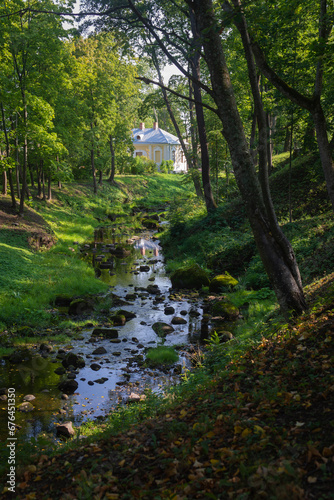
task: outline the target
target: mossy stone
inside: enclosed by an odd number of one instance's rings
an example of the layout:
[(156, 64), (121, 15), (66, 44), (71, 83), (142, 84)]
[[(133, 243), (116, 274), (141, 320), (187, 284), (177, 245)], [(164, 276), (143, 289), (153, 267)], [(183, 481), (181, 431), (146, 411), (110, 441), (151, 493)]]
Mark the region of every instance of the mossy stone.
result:
[(210, 288), (210, 292), (216, 292), (218, 293), (222, 291), (225, 291), (236, 286), (239, 282), (228, 273), (227, 272), (224, 274), (216, 276), (211, 280), (209, 290)]
[(205, 271), (197, 264), (192, 265), (180, 268), (173, 272), (171, 276), (172, 287), (178, 289), (199, 289), (203, 286), (209, 286), (209, 280), (207, 276)]
[(214, 315), (218, 315), (230, 320), (236, 319), (237, 318), (239, 314), (239, 310), (237, 307), (230, 303), (222, 301), (218, 301), (213, 305), (211, 310)]

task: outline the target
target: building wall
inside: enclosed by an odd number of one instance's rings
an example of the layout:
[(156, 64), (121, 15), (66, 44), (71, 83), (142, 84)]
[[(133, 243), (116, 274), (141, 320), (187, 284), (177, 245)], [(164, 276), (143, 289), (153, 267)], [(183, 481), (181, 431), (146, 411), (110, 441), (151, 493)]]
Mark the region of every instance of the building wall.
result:
[(134, 144), (134, 157), (139, 156), (145, 156), (149, 159), (152, 159), (157, 165), (159, 170), (160, 163), (164, 160), (174, 160), (174, 171), (180, 172), (183, 171), (187, 171), (187, 166), (186, 161), (184, 157), (182, 149), (180, 145), (162, 144)]

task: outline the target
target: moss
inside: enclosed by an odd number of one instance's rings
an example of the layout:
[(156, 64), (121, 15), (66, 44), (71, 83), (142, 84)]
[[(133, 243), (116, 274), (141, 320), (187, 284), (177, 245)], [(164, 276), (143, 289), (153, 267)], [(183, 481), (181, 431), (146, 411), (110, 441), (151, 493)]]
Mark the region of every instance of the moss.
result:
[(228, 273), (226, 272), (225, 274), (219, 275), (214, 277), (210, 283), (210, 291), (213, 292), (217, 292), (226, 291), (230, 288), (235, 287), (238, 283), (239, 282)]
[(197, 264), (194, 264), (189, 266), (180, 268), (173, 272), (171, 276), (172, 287), (182, 289), (182, 288), (191, 289), (199, 289), (203, 286), (208, 286), (210, 283), (205, 271)]
[(237, 318), (239, 314), (239, 310), (237, 307), (230, 303), (222, 301), (217, 301), (212, 307), (212, 312), (214, 315), (218, 315), (223, 317), (227, 319), (235, 319)]

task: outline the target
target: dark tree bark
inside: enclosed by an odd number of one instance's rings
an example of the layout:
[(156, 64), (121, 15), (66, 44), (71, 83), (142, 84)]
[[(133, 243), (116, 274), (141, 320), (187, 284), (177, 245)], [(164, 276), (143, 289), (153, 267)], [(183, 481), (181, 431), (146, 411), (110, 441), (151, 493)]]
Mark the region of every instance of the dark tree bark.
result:
[[(300, 314), (306, 307), (305, 300), (298, 268), (292, 248), (278, 226), (268, 190), (268, 176), (266, 156), (267, 152), (266, 144), (267, 136), (264, 116), (256, 109), (259, 131), (259, 158), (261, 175), (259, 183), (236, 103), (234, 94), (220, 38), (220, 31), (214, 15), (212, 0), (187, 0), (188, 5), (193, 9), (202, 35), (202, 42), (209, 70), (215, 101), (222, 124), (224, 136), (228, 144), (237, 183), (244, 202), (257, 247), (263, 263), (276, 294), (279, 303), (283, 311), (293, 311)], [(257, 96), (253, 76), (251, 82), (255, 97)], [(250, 66), (249, 72), (253, 70)]]

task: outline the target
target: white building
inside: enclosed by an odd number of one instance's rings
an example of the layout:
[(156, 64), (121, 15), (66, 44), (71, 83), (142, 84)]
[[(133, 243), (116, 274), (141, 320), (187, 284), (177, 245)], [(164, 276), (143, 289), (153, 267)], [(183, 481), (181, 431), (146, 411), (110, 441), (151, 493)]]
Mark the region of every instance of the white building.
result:
[(152, 160), (156, 163), (159, 171), (160, 164), (164, 160), (172, 160), (174, 165), (174, 172), (187, 172), (187, 163), (180, 143), (177, 137), (159, 128), (157, 122), (154, 122), (153, 128), (146, 129), (144, 123), (141, 123), (139, 128), (132, 129), (134, 149), (134, 157), (139, 156), (144, 156)]

